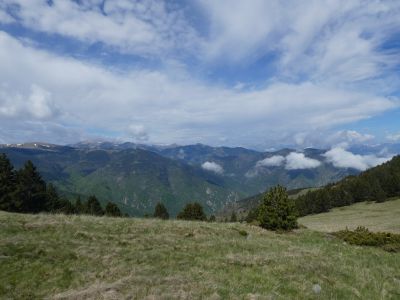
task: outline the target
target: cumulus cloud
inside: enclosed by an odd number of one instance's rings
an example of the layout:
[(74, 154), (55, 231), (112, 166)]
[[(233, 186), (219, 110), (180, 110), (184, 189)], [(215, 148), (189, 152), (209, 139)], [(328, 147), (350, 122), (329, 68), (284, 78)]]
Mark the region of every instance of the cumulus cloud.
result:
[(215, 173), (218, 174), (222, 174), (224, 171), (222, 166), (214, 162), (206, 161), (200, 166), (205, 170), (210, 171)]
[(400, 133), (396, 133), (394, 134), (390, 134), (386, 136), (387, 139), (394, 142), (400, 141)]
[(286, 163), (285, 167), (287, 170), (306, 169), (310, 169), (318, 167), (321, 165), (321, 162), (315, 159), (310, 158), (306, 157), (303, 153), (291, 152), (286, 158)]
[(268, 167), (281, 166), (285, 161), (285, 157), (278, 155), (273, 155), (275, 156), (264, 158), (266, 159), (261, 160), (256, 163), (256, 167)]
[(376, 166), (385, 162), (391, 159), (391, 157), (378, 157), (374, 155), (362, 155), (354, 154), (342, 148), (338, 147), (327, 151), (324, 155), (329, 163), (332, 163), (335, 167), (344, 168), (351, 168), (363, 171), (369, 168)]

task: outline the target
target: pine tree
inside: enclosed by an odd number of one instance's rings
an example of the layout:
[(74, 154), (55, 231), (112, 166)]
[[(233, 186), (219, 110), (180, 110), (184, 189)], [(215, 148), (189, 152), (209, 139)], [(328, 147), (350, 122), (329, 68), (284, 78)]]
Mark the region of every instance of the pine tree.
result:
[(289, 230), (293, 229), (297, 227), (297, 218), (295, 210), (294, 202), (289, 198), (285, 188), (279, 185), (272, 188), (264, 195), (263, 202), (259, 208), (259, 212), (258, 219), (261, 227), (272, 230)]
[(104, 215), (104, 212), (97, 198), (93, 195), (89, 197), (86, 204), (86, 213), (90, 214), (91, 215), (95, 215), (99, 216)]
[(109, 202), (108, 202), (105, 208), (105, 215), (115, 217), (121, 217), (122, 215), (122, 214), (119, 208), (115, 203)]
[(163, 204), (159, 202), (155, 207), (155, 208), (154, 212), (153, 217), (157, 218), (164, 219), (164, 220), (169, 219), (169, 214), (166, 208)]
[(63, 206), (63, 204), (59, 197), (57, 192), (53, 184), (49, 183), (47, 186), (47, 198), (46, 203), (45, 210), (51, 212), (58, 212)]
[(36, 168), (31, 161), (27, 161), (22, 169), (17, 172), (16, 198), (16, 205), (15, 210), (21, 212), (28, 212), (35, 213), (46, 210), (45, 209), (47, 197), (46, 190), (46, 184), (41, 177)]
[(236, 211), (232, 211), (231, 217), (230, 218), (230, 222), (237, 222), (237, 216), (235, 212)]
[(190, 203), (185, 206), (183, 210), (179, 213), (177, 217), (178, 219), (191, 220), (197, 220), (204, 221), (206, 220), (206, 216), (201, 205), (199, 203), (195, 202), (196, 203)]
[(85, 212), (85, 207), (82, 203), (81, 198), (82, 197), (78, 196), (75, 202), (75, 212), (78, 214), (84, 214)]
[(0, 210), (4, 210), (11, 211), (15, 210), (15, 197), (16, 179), (16, 175), (13, 167), (11, 163), (5, 154), (1, 154), (0, 157)]

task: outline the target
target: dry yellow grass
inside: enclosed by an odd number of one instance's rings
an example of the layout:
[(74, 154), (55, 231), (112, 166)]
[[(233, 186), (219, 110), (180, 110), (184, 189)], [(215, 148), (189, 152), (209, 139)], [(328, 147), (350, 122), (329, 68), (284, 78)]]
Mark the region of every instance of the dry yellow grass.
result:
[(396, 233), (400, 233), (400, 199), (380, 203), (366, 202), (359, 203), (349, 206), (332, 209), (330, 212), (307, 216), (299, 219), (299, 223), (310, 229), (325, 232), (332, 232), (341, 230), (346, 228), (354, 229), (358, 226), (364, 226), (373, 231), (384, 231)]

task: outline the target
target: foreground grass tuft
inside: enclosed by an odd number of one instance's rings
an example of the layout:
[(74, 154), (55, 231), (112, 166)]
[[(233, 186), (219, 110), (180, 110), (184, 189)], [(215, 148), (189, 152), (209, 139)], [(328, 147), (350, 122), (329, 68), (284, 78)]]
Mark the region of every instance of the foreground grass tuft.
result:
[(400, 254), (386, 252), (376, 248), (351, 246), (329, 235), (304, 229), (285, 234), (276, 234), (254, 226), (236, 223), (215, 223), (114, 218), (54, 215), (23, 215), (0, 212), (0, 298), (29, 299), (43, 298), (62, 299), (195, 299), (199, 298), (228, 299), (398, 299), (400, 295)]

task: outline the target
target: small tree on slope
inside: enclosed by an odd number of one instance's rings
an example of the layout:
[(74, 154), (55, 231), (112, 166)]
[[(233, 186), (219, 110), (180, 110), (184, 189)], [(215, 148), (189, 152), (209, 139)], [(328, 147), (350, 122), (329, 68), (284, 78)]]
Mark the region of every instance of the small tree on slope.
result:
[(258, 219), (260, 226), (266, 229), (273, 230), (291, 230), (297, 227), (297, 214), (295, 210), (295, 206), (293, 201), (289, 198), (285, 188), (279, 185), (272, 188), (264, 195), (263, 201), (259, 208)]
[(165, 206), (161, 203), (157, 203), (157, 206), (156, 204), (153, 216), (156, 218), (165, 219), (163, 220), (169, 219), (169, 214)]

